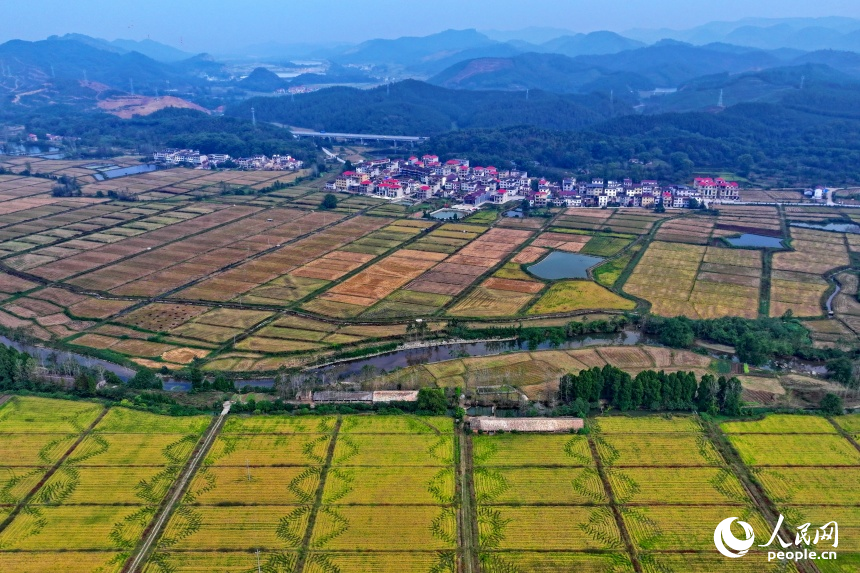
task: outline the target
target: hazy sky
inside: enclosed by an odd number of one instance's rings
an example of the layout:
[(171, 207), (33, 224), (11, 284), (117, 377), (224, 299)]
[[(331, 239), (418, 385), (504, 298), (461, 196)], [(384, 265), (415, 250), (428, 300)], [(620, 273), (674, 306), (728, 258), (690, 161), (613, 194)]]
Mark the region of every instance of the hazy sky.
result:
[(147, 37), (194, 52), (208, 51), (215, 53), (250, 44), (272, 41), (283, 43), (305, 43), (354, 42), (372, 38), (393, 38), (406, 35), (424, 35), (450, 28), (469, 28), (510, 30), (532, 26), (564, 28), (579, 32), (608, 29), (620, 32), (635, 27), (661, 28), (685, 28), (715, 20), (735, 20), (747, 17), (798, 17), (835, 16), (860, 17), (860, 0), (848, 0), (586, 0), (438, 0), (420, 3), (403, 0), (247, 0), (243, 2), (216, 0), (201, 1), (195, 0), (0, 0), (0, 41), (18, 38), (29, 40), (43, 39), (49, 35), (76, 32), (109, 39), (121, 38), (142, 39)]

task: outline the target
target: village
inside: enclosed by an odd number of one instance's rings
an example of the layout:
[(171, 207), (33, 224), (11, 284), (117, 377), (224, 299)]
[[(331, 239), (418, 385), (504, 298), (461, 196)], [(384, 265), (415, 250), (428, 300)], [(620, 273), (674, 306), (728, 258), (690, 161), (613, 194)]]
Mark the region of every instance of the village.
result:
[(264, 155), (257, 155), (246, 158), (234, 158), (226, 154), (201, 154), (199, 150), (179, 149), (167, 149), (153, 153), (153, 162), (174, 166), (185, 165), (202, 169), (235, 168), (252, 171), (297, 171), (303, 168), (303, 162), (288, 155), (284, 156), (278, 155), (271, 157)]
[(425, 155), (420, 158), (414, 156), (407, 159), (376, 159), (360, 162), (327, 183), (326, 188), (334, 191), (375, 196), (392, 200), (425, 200), (435, 198), (451, 198), (454, 209), (466, 212), (475, 210), (485, 204), (500, 205), (514, 201), (528, 200), (529, 206), (539, 208), (554, 206), (565, 207), (631, 207), (654, 208), (661, 204), (667, 208), (686, 208), (702, 206), (714, 202), (739, 202), (739, 183), (719, 178), (696, 178), (691, 185), (677, 185), (661, 186), (656, 180), (644, 180), (637, 183), (628, 178), (621, 181), (594, 178), (583, 181), (572, 178), (562, 179), (562, 183), (529, 177), (527, 171), (498, 169), (492, 166), (471, 166), (468, 159), (452, 159), (442, 163), (436, 155)]

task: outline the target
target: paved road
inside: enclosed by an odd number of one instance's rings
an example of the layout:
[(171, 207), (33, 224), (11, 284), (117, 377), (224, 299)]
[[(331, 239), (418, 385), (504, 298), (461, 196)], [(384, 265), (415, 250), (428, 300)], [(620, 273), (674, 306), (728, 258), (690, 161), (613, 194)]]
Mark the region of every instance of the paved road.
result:
[(133, 573), (141, 571), (144, 560), (148, 555), (153, 545), (158, 538), (172, 512), (174, 506), (185, 492), (188, 484), (195, 473), (197, 468), (208, 452), (224, 421), (230, 410), (231, 402), (227, 401), (223, 405), (222, 411), (215, 423), (209, 429), (200, 448), (187, 466), (177, 483), (167, 503), (162, 509), (156, 520), (152, 525), (141, 547), (132, 560), (124, 570)]
[(295, 128), (290, 130), (294, 136), (301, 137), (331, 138), (340, 139), (363, 140), (397, 141), (404, 142), (412, 142), (416, 143), (426, 141), (428, 137), (420, 136), (384, 135), (380, 134), (363, 134), (330, 132), (324, 132)]

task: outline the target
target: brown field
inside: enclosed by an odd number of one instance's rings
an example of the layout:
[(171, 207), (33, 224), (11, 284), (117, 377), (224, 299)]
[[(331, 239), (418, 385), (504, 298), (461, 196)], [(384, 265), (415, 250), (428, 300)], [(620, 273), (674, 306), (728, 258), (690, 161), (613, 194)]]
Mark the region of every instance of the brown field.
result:
[(486, 317), (503, 316), (510, 316), (515, 314), (526, 304), (531, 301), (534, 295), (501, 290), (495, 290), (480, 286), (473, 290), (470, 294), (448, 310), (448, 314), (454, 316)]
[(758, 316), (758, 304), (762, 262), (760, 251), (698, 246), (654, 241), (650, 245), (624, 287), (626, 292), (650, 301), (652, 305), (652, 312), (665, 316), (685, 315), (696, 318), (716, 318), (722, 316), (741, 316), (751, 318)]
[(154, 332), (173, 330), (193, 318), (208, 311), (210, 307), (158, 303), (148, 305), (122, 316), (119, 322)]
[(502, 290), (520, 293), (529, 293), (534, 294), (541, 291), (544, 287), (543, 283), (535, 281), (512, 280), (492, 277), (485, 281), (482, 286), (489, 289)]

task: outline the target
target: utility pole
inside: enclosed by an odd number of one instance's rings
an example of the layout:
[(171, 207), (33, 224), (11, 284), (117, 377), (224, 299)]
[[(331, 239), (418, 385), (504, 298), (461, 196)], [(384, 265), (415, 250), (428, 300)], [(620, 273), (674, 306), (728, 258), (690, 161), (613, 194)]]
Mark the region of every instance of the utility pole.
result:
[(256, 124), (255, 108), (253, 107), (251, 107), (252, 123), (254, 128), (256, 128), (257, 122)]
[(260, 550), (258, 548), (255, 553), (256, 553), (257, 565), (257, 569), (258, 573), (261, 573), (260, 554)]
[(801, 77), (800, 90), (803, 90), (805, 85), (805, 75)]
[(248, 480), (249, 482), (251, 481), (251, 477), (249, 463), (249, 461), (246, 457), (246, 467)]
[(133, 97), (135, 94), (133, 79), (131, 78), (129, 79), (130, 85), (130, 92)]
[(717, 107), (722, 108), (724, 108), (724, 101), (723, 97), (724, 91), (722, 88), (720, 91)]

